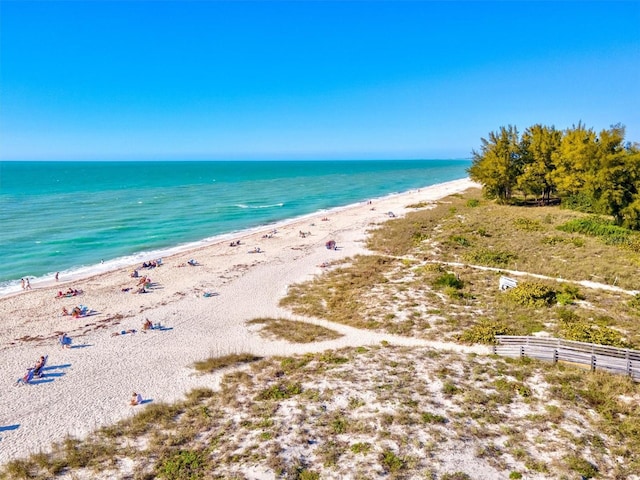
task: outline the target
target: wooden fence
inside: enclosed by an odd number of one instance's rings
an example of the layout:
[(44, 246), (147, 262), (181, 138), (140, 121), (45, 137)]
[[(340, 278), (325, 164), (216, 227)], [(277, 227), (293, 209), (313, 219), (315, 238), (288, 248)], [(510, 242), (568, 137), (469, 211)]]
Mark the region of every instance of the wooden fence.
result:
[(636, 381), (640, 381), (640, 351), (613, 347), (595, 344), (551, 338), (524, 336), (496, 336), (497, 343), (493, 348), (494, 354), (513, 357), (523, 356), (555, 362), (561, 361), (588, 366), (592, 370), (601, 369), (616, 373), (626, 374)]

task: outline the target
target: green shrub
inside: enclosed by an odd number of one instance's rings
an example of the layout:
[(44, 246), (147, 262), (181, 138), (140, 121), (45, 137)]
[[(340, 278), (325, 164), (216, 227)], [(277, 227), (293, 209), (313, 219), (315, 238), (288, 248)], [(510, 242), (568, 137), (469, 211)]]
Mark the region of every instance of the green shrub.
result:
[(577, 300), (583, 300), (585, 297), (579, 291), (578, 287), (571, 285), (567, 284), (563, 284), (560, 292), (556, 296), (556, 300), (558, 304), (563, 305), (569, 305), (573, 304)]
[(443, 416), (436, 414), (435, 414), (428, 412), (423, 412), (421, 416), (422, 421), (425, 423), (443, 423), (443, 424), (447, 422), (447, 419)]
[(512, 330), (504, 324), (498, 321), (487, 319), (481, 319), (480, 321), (469, 329), (463, 332), (458, 338), (461, 342), (466, 343), (496, 344), (496, 335), (508, 335), (513, 334)]
[(541, 307), (550, 306), (556, 302), (556, 292), (546, 285), (535, 282), (520, 282), (517, 286), (508, 290), (506, 294), (510, 300), (520, 305), (536, 308)]
[(504, 267), (509, 265), (513, 260), (517, 259), (517, 255), (515, 253), (504, 251), (495, 251), (484, 248), (479, 248), (471, 252), (467, 253), (464, 257), (467, 262), (474, 264), (497, 267)]
[(359, 443), (354, 443), (350, 448), (353, 453), (360, 454), (365, 454), (369, 452), (371, 448), (371, 444), (366, 442), (357, 442)]
[(314, 471), (304, 469), (304, 470), (300, 471), (298, 475), (298, 480), (319, 480), (320, 478), (320, 474)]
[(542, 225), (538, 221), (525, 218), (518, 218), (513, 221), (513, 226), (520, 230), (529, 231), (539, 231), (543, 229)]
[(394, 452), (390, 450), (386, 450), (381, 454), (381, 458), (380, 460), (383, 467), (386, 472), (396, 472), (402, 470), (405, 466), (405, 462), (402, 458), (397, 456)]
[(445, 273), (440, 276), (435, 280), (433, 285), (438, 288), (444, 287), (448, 287), (456, 289), (462, 289), (464, 284), (455, 274), (451, 273)]
[(168, 458), (161, 462), (158, 469), (159, 477), (174, 480), (196, 480), (204, 477), (204, 472), (208, 470), (206, 457), (203, 452), (186, 450), (182, 450), (175, 453)]
[(331, 428), (334, 434), (341, 434), (346, 432), (348, 427), (348, 423), (346, 418), (344, 416), (340, 415), (338, 416), (332, 420), (331, 424)]
[(442, 388), (442, 392), (445, 396), (449, 396), (454, 395), (460, 392), (460, 390), (456, 385), (451, 382), (445, 382)]
[(461, 245), (459, 246), (467, 247), (471, 246), (471, 242), (465, 237), (460, 235), (454, 235), (450, 237), (449, 241), (454, 244)]
[(609, 327), (590, 324), (583, 320), (575, 320), (570, 322), (562, 321), (560, 325), (560, 332), (562, 337), (569, 340), (605, 345), (617, 347), (621, 348), (625, 348), (629, 346), (624, 340), (621, 333)]
[(562, 199), (561, 207), (564, 208), (582, 212), (587, 213), (595, 213), (595, 203), (594, 198), (586, 194), (582, 193), (577, 194), (568, 196)]
[(541, 243), (544, 245), (550, 245), (552, 246), (563, 243), (567, 240), (565, 238), (560, 236), (555, 235), (553, 236), (546, 236), (541, 239)]
[(522, 478), (522, 474), (516, 471), (511, 471), (509, 475), (509, 479), (520, 479)]
[(450, 473), (446, 473), (441, 476), (441, 480), (471, 480), (471, 477), (467, 474), (463, 472), (457, 471), (456, 472)]
[(478, 207), (480, 204), (479, 200), (475, 199), (470, 199), (466, 201), (466, 206), (472, 208)]
[(577, 455), (569, 455), (564, 457), (564, 461), (568, 468), (576, 472), (581, 475), (583, 479), (587, 479), (595, 477), (598, 473), (598, 468), (583, 458)]
[(612, 221), (596, 216), (590, 216), (590, 217), (574, 219), (567, 222), (557, 227), (560, 230), (571, 233), (579, 233), (590, 236), (601, 238), (606, 244), (611, 245), (632, 246), (637, 240), (637, 234), (631, 230), (615, 225)]
[(280, 384), (275, 384), (259, 393), (257, 397), (258, 400), (279, 400), (289, 398), (295, 395), (302, 393), (302, 386), (298, 383), (293, 383), (289, 384), (279, 383)]

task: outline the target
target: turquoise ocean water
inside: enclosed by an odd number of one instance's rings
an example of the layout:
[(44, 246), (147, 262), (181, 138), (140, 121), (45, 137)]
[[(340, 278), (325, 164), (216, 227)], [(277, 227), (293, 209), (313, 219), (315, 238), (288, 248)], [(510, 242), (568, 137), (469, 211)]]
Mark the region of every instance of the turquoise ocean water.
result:
[(463, 160), (375, 161), (267, 161), (85, 162), (0, 162), (0, 295), (20, 291), (20, 278), (29, 277), (32, 284), (52, 278), (58, 270), (64, 278), (81, 277), (164, 255), (205, 243), (232, 237), (240, 232), (371, 199), (465, 177), (470, 162)]

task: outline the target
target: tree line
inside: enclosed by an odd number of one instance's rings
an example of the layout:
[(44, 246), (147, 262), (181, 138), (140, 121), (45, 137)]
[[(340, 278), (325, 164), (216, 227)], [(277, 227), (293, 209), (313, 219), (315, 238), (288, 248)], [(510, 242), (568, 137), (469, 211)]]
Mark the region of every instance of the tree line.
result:
[(538, 124), (527, 128), (521, 136), (515, 126), (502, 127), (481, 140), (480, 151), (472, 151), (472, 164), (468, 170), (471, 179), (482, 184), (484, 196), (508, 204), (516, 194), (533, 197), (543, 204), (548, 204), (552, 198), (557, 198), (566, 206), (586, 212), (611, 215), (617, 225), (640, 230), (640, 144), (625, 141), (625, 127), (618, 124), (598, 133), (580, 123), (564, 131)]

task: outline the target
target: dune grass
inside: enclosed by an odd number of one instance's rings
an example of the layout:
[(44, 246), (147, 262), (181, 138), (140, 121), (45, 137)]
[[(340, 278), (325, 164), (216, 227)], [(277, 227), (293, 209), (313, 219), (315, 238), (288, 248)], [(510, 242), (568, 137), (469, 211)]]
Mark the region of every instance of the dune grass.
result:
[(259, 332), (264, 336), (274, 339), (280, 339), (288, 341), (292, 343), (309, 343), (336, 339), (343, 336), (334, 330), (306, 322), (297, 321), (279, 318), (257, 318), (246, 322), (250, 325), (263, 325)]
[[(406, 218), (393, 219), (372, 232), (369, 247), (377, 251), (372, 255), (354, 257), (311, 281), (291, 286), (281, 304), (296, 313), (325, 319), (359, 328), (375, 329), (397, 334), (468, 343), (491, 343), (497, 334), (526, 335), (543, 331), (562, 338), (619, 346), (640, 347), (640, 301), (626, 294), (582, 287), (569, 280), (592, 280), (630, 288), (637, 287), (635, 276), (639, 265), (639, 253), (618, 244), (610, 244), (590, 235), (563, 232), (557, 228), (582, 215), (555, 207), (499, 206), (481, 199), (478, 192), (473, 190), (467, 195), (454, 195), (443, 200), (434, 208), (410, 213)], [(558, 277), (562, 280), (517, 277), (524, 286), (506, 294), (497, 289), (501, 270), (508, 268)], [(471, 264), (499, 268), (495, 272), (472, 268)], [(544, 291), (544, 302), (534, 299)], [(457, 261), (461, 266), (446, 264)]]
[(205, 360), (195, 362), (193, 366), (198, 371), (204, 373), (210, 373), (222, 369), (236, 366), (261, 360), (262, 358), (249, 353), (234, 353), (219, 357), (211, 357)]
[(98, 478), (175, 479), (219, 478), (251, 479), (257, 470), (278, 478), (373, 478), (382, 474), (389, 478), (477, 478), (476, 471), (463, 468), (454, 459), (463, 451), (472, 458), (476, 469), (489, 469), (504, 478), (573, 478), (580, 475), (627, 479), (640, 470), (640, 386), (625, 377), (601, 372), (586, 372), (567, 365), (442, 352), (423, 347), (408, 348), (384, 345), (268, 359), (252, 362), (245, 370), (224, 375), (220, 391), (196, 390), (174, 405), (149, 405), (134, 417), (97, 431), (82, 441), (71, 438), (53, 446), (52, 453), (40, 453), (1, 467), (0, 479)]

